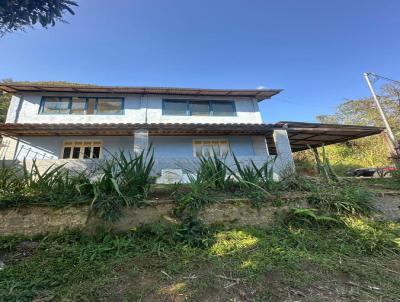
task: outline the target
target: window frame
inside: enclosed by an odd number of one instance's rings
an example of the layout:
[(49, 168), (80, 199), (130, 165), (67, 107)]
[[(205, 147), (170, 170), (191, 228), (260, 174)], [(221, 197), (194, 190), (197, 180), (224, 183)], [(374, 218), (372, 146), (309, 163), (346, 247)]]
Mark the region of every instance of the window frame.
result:
[[(218, 142), (220, 153), (220, 154), (216, 156), (221, 157), (228, 155), (231, 151), (230, 145), (228, 139), (193, 139), (192, 144), (193, 151), (193, 155), (195, 158), (199, 158), (196, 154), (196, 150), (195, 145), (198, 144), (202, 144), (202, 149), (206, 141), (207, 142), (210, 144), (210, 151), (211, 149), (213, 154), (214, 153), (213, 150), (213, 146), (212, 148), (213, 143)], [(226, 144), (227, 148), (227, 151), (226, 155), (222, 154), (222, 149), (220, 145), (222, 142)], [(203, 148), (202, 150), (202, 156), (204, 156), (203, 151)]]
[[(40, 103), (39, 110), (38, 114), (45, 115), (78, 115), (76, 116), (83, 115), (124, 115), (125, 113), (125, 98), (123, 97), (112, 97), (108, 96), (102, 97), (93, 97), (87, 96), (89, 97), (73, 96), (42, 96)], [(58, 98), (58, 102), (61, 98), (69, 99), (68, 110), (68, 112), (64, 113), (49, 113), (43, 112), (44, 110), (45, 105), (46, 101), (46, 98)], [(98, 100), (100, 99), (120, 99), (121, 103), (121, 108), (120, 112), (116, 113), (102, 113), (97, 111), (98, 105)], [(73, 113), (71, 112), (73, 100), (73, 98), (85, 99), (85, 105), (83, 113)], [(95, 105), (93, 114), (87, 114), (88, 104), (88, 99), (95, 99)]]
[[(39, 113), (45, 115), (55, 115), (53, 114), (60, 115), (65, 115), (69, 114), (72, 100), (72, 97), (66, 96), (42, 96), (39, 109)], [(60, 101), (60, 99), (69, 99), (68, 104), (68, 112), (64, 113), (56, 112), (58, 113), (43, 112), (45, 107), (45, 102), (44, 98), (57, 98), (57, 103), (61, 102)], [(58, 110), (60, 110), (59, 108)]]
[[(61, 147), (59, 159), (72, 160), (93, 160), (102, 159), (103, 153), (103, 142), (102, 140), (84, 139), (80, 139), (78, 140), (64, 140)], [(93, 148), (98, 146), (100, 147), (99, 156), (98, 158), (84, 158), (84, 153), (84, 148), (88, 146), (85, 142), (91, 142), (90, 146), (91, 150), (91, 155), (93, 155)], [(73, 149), (77, 144), (81, 144), (80, 146), (83, 150), (80, 151), (80, 155), (79, 158), (72, 158), (73, 154)], [(70, 156), (69, 158), (64, 158), (64, 151), (66, 147), (71, 147)], [(67, 145), (67, 144), (71, 144), (72, 145)]]
[[(163, 99), (162, 102), (162, 115), (169, 116), (189, 116), (190, 114), (187, 100), (185, 99)], [(186, 103), (186, 113), (185, 115), (167, 114), (165, 113), (166, 107), (166, 101), (175, 102)]]
[[(162, 115), (165, 116), (185, 116), (206, 117), (237, 117), (236, 102), (233, 100), (211, 100), (197, 99), (199, 100), (191, 99), (162, 99)], [(186, 115), (166, 114), (165, 110), (165, 105), (167, 101), (178, 102), (186, 102)], [(233, 110), (232, 115), (214, 115), (213, 104), (214, 103), (227, 103), (231, 105)], [(209, 114), (207, 115), (193, 115), (192, 113), (191, 104), (196, 102), (208, 102), (209, 110)]]

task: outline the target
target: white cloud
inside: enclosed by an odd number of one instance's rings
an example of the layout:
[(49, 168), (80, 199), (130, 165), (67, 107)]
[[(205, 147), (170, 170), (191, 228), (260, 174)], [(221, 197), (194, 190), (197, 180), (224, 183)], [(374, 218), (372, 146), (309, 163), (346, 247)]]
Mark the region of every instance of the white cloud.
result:
[(267, 88), (264, 86), (258, 86), (256, 89), (260, 90), (265, 89)]

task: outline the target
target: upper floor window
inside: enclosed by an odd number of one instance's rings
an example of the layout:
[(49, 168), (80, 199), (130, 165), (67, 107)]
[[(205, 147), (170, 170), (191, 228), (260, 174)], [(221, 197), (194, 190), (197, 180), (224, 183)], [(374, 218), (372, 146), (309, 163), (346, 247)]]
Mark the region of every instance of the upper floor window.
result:
[(87, 115), (96, 114), (123, 114), (124, 106), (124, 98), (106, 97), (43, 97), (40, 105), (39, 113), (46, 114), (89, 114)]
[(164, 99), (163, 102), (163, 115), (172, 115), (195, 116), (236, 116), (236, 112), (235, 103), (232, 101), (218, 101), (212, 100), (208, 101), (198, 100), (200, 101), (190, 100), (178, 100)]

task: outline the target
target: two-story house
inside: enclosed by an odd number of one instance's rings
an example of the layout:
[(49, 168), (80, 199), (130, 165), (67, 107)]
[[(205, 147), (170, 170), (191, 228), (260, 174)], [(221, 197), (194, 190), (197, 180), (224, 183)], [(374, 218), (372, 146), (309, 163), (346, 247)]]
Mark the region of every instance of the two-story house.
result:
[(156, 170), (176, 168), (183, 168), (197, 157), (213, 154), (220, 156), (229, 156), (233, 153), (240, 159), (244, 161), (252, 159), (257, 162), (265, 162), (270, 155), (278, 155), (277, 169), (293, 168), (292, 151), (307, 149), (309, 144), (314, 147), (379, 133), (381, 128), (297, 123), (285, 122), (274, 124), (264, 124), (259, 109), (259, 102), (278, 94), (280, 90), (270, 89), (240, 90), (138, 87), (85, 86), (77, 85), (63, 86), (39, 85), (1, 84), (0, 90), (12, 94), (12, 98), (5, 124), (0, 125), (0, 133), (4, 136), (0, 157), (9, 160), (20, 160), (24, 159), (78, 161), (104, 159), (120, 151), (131, 152), (140, 151), (151, 145), (156, 159)]

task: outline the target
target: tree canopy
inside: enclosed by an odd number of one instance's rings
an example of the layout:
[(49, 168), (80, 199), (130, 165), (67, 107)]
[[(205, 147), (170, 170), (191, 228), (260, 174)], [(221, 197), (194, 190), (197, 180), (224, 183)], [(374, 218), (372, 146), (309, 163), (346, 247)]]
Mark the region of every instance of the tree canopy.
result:
[(77, 1), (69, 0), (0, 0), (0, 35), (4, 35), (5, 33), (20, 30), (24, 30), (25, 28), (39, 23), (42, 27), (47, 28), (49, 25), (54, 26), (57, 21), (63, 21), (63, 15), (66, 11), (74, 15), (73, 6), (78, 6)]
[[(336, 112), (331, 115), (321, 115), (316, 117), (319, 122), (326, 123), (351, 124), (358, 125), (383, 126), (383, 122), (375, 103), (372, 98), (364, 98), (366, 99), (354, 100), (349, 100), (341, 104), (336, 108)], [(394, 132), (399, 139), (400, 137), (400, 107), (399, 100), (400, 90), (398, 86), (391, 85), (387, 85), (382, 88), (382, 93), (380, 96), (380, 102), (384, 112)]]

